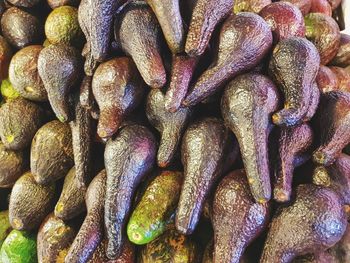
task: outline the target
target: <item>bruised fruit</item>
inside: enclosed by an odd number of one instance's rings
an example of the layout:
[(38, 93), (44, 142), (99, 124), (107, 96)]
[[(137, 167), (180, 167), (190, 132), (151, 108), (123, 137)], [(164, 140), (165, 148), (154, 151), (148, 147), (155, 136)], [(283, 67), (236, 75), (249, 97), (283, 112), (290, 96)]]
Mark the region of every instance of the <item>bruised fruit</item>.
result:
[(131, 211), (133, 198), (138, 186), (151, 170), (155, 162), (157, 147), (157, 143), (155, 137), (146, 127), (135, 124), (129, 124), (122, 128), (115, 137), (107, 142), (104, 155), (105, 164), (107, 175), (107, 179), (105, 207), (105, 228), (107, 231), (108, 244), (107, 251), (107, 257), (110, 259), (115, 259), (120, 256), (125, 237), (124, 231), (129, 215)]
[(246, 248), (263, 230), (267, 224), (269, 208), (268, 203), (262, 204), (256, 203), (250, 191), (249, 184), (244, 170), (237, 170), (226, 176), (221, 182), (216, 190), (213, 205), (213, 214), (212, 218), (214, 230), (214, 249), (213, 262), (223, 262), (239, 263)]
[(75, 7), (67, 6), (60, 6), (62, 7), (55, 8), (49, 15), (46, 20), (45, 25), (45, 33), (48, 40), (51, 44), (56, 44), (63, 43), (77, 46), (78, 48), (83, 42), (83, 34), (80, 28), (78, 20), (78, 11)]
[(92, 258), (93, 254), (102, 241), (104, 228), (103, 227), (103, 214), (105, 201), (106, 179), (106, 173), (104, 169), (95, 177), (89, 186), (86, 193), (85, 199), (87, 210), (87, 214), (82, 225), (69, 250), (64, 262), (69, 263), (77, 263), (88, 262), (88, 260)]
[(9, 216), (11, 225), (14, 229), (21, 230), (29, 230), (37, 228), (43, 220), (50, 212), (53, 207), (53, 202), (55, 195), (55, 184), (44, 185), (46, 186), (37, 184), (32, 173), (31, 172), (27, 172), (18, 179), (13, 187), (10, 198), (9, 207)]
[(317, 135), (319, 136), (320, 145), (313, 154), (313, 159), (315, 163), (321, 164), (326, 166), (332, 164), (350, 141), (350, 136), (349, 132), (350, 126), (350, 95), (344, 92), (338, 91), (333, 91), (322, 95), (321, 98), (320, 106), (316, 114), (315, 119), (316, 130), (318, 131)]
[(115, 38), (117, 42), (125, 53), (131, 56), (146, 84), (154, 88), (160, 88), (164, 86), (166, 82), (166, 74), (161, 55), (161, 30), (157, 20), (150, 7), (143, 2), (130, 2), (121, 12), (118, 18), (116, 19), (114, 28)]
[(71, 131), (68, 124), (62, 123), (56, 120), (54, 120), (41, 127), (35, 135), (31, 147), (31, 154), (30, 158), (31, 164), (31, 170), (37, 183), (42, 184), (53, 182), (65, 176), (73, 165), (74, 164), (73, 159), (72, 138)]
[(10, 64), (9, 71), (9, 79), (15, 89), (19, 92), (21, 96), (27, 99), (35, 101), (47, 101), (47, 93), (45, 89), (44, 85), (39, 75), (37, 66), (39, 54), (43, 48), (42, 46), (38, 45), (32, 45), (24, 48), (17, 52), (13, 57)]
[(176, 153), (183, 134), (188, 122), (191, 113), (190, 109), (186, 108), (180, 108), (175, 112), (170, 112), (166, 110), (165, 105), (165, 97), (162, 92), (163, 91), (156, 89), (158, 90), (151, 90), (148, 96), (147, 101), (146, 108), (146, 112), (148, 119), (153, 126), (160, 132), (161, 136), (160, 144), (158, 150), (157, 158), (157, 162), (159, 167), (166, 167), (173, 161), (175, 153)]
[(7, 1), (13, 5), (21, 7), (29, 8), (34, 6), (40, 2), (40, 0), (9, 0)]
[(255, 67), (267, 54), (272, 45), (272, 33), (267, 23), (258, 15), (251, 13), (240, 13), (237, 15), (231, 15), (224, 23), (220, 32), (219, 49), (216, 60), (209, 69), (202, 74), (183, 102), (184, 106), (192, 106), (204, 100), (219, 90), (221, 86), (234, 77), (242, 73)]
[(192, 57), (198, 57), (202, 55), (206, 50), (212, 35), (214, 31), (218, 24), (231, 14), (234, 6), (234, 0), (197, 0), (193, 11), (191, 21), (190, 23), (186, 41), (185, 48), (186, 53)]
[(325, 65), (329, 63), (336, 55), (338, 51), (340, 44), (340, 32), (339, 27), (335, 21), (330, 17), (326, 15), (319, 13), (310, 13), (305, 18), (306, 34), (306, 38), (310, 40), (316, 47), (320, 55), (321, 60), (321, 64)]
[(26, 164), (25, 155), (23, 152), (19, 151), (15, 151), (7, 150), (2, 142), (0, 142), (0, 188), (8, 188), (13, 186), (16, 181), (23, 173), (27, 166)]
[(196, 122), (189, 126), (184, 135), (182, 143), (181, 154), (182, 163), (184, 167), (184, 180), (179, 203), (176, 213), (176, 226), (177, 230), (184, 234), (190, 234), (195, 230), (201, 215), (205, 201), (213, 189), (214, 185), (225, 171), (225, 163), (230, 152), (234, 151), (234, 157), (230, 160), (232, 164), (238, 156), (237, 143), (233, 135), (220, 119), (212, 118), (206, 118)]
[(269, 72), (284, 95), (284, 108), (276, 112), (272, 118), (274, 124), (281, 126), (292, 126), (302, 122), (313, 104), (313, 92), (315, 81), (319, 68), (320, 58), (316, 48), (311, 42), (303, 38), (297, 37), (292, 37), (287, 39), (280, 41), (275, 48), (272, 55), (269, 66)]
[(35, 134), (40, 127), (43, 123), (44, 113), (42, 109), (37, 105), (27, 100), (20, 98), (16, 99), (7, 101), (0, 109), (0, 134), (1, 140), (7, 149), (16, 150), (20, 150), (25, 148), (29, 146)]
[(53, 9), (54, 9), (61, 6), (78, 6), (80, 2), (80, 0), (47, 0), (49, 6)]
[(350, 66), (350, 35), (349, 35), (342, 33), (341, 32), (340, 39), (340, 46), (337, 53), (333, 59), (332, 58), (331, 64), (335, 66), (344, 67)]
[(8, 40), (10, 44), (19, 49), (29, 45), (38, 44), (41, 42), (43, 33), (43, 27), (38, 18), (23, 10), (16, 7), (12, 7), (7, 9), (1, 18), (1, 26), (4, 37)]
[(183, 174), (181, 172), (163, 171), (151, 182), (145, 191), (140, 201), (135, 208), (129, 220), (127, 228), (127, 233), (130, 241), (136, 244), (141, 245), (149, 243), (165, 232), (165, 231), (174, 215), (179, 198), (183, 178)]
[(64, 259), (70, 246), (73, 241), (76, 234), (74, 227), (57, 218), (51, 213), (44, 221), (40, 227), (38, 233), (37, 239), (37, 243), (38, 261), (40, 262), (51, 263), (64, 262)]
[(8, 74), (9, 65), (12, 57), (12, 51), (11, 47), (7, 41), (3, 36), (0, 36), (0, 80), (3, 80), (7, 78)]
[(8, 235), (11, 231), (12, 229), (11, 225), (9, 221), (9, 211), (7, 210), (5, 211), (1, 211), (0, 214), (0, 247), (1, 247), (4, 241)]
[(312, 144), (313, 140), (313, 132), (311, 128), (306, 122), (302, 124), (294, 127), (282, 127), (279, 134), (277, 163), (275, 169), (275, 179), (276, 181), (274, 187), (274, 199), (279, 202), (285, 202), (289, 201), (292, 193), (292, 189), (293, 173), (295, 168), (304, 162), (299, 163), (299, 159), (306, 159), (311, 157), (311, 154), (308, 155), (307, 152), (310, 148)]
[(290, 262), (297, 256), (324, 250), (335, 245), (341, 238), (345, 232), (347, 226), (347, 222), (341, 199), (337, 194), (330, 189), (310, 184), (311, 185), (299, 185), (296, 189), (296, 194), (295, 201), (289, 206), (279, 208), (273, 219), (269, 230), (260, 262), (263, 263), (285, 263)]
[(331, 70), (335, 75), (338, 81), (338, 90), (346, 92), (350, 92), (350, 73), (345, 70), (344, 68), (332, 66), (333, 67), (330, 67)]
[(38, 71), (46, 89), (51, 106), (58, 119), (63, 122), (68, 121), (71, 117), (70, 113), (69, 96), (73, 88), (78, 84), (82, 67), (82, 63), (80, 55), (76, 49), (65, 44), (60, 44), (58, 45), (51, 45), (43, 49), (40, 53), (38, 60)]
[(0, 262), (11, 262), (18, 263), (16, 262), (25, 263), (37, 263), (37, 249), (36, 236), (32, 233), (24, 231), (12, 230), (5, 240), (1, 248), (0, 253)]
[(266, 6), (270, 4), (271, 4), (271, 0), (262, 0), (258, 1), (254, 0), (235, 0), (234, 3), (234, 13), (237, 14), (241, 12), (249, 12), (258, 13)]
[(238, 77), (234, 80), (226, 87), (221, 103), (221, 110), (226, 126), (230, 128), (237, 137), (240, 147), (244, 165), (253, 197), (257, 202), (264, 203), (271, 199), (271, 189), (268, 154), (268, 138), (272, 127), (270, 120), (272, 113), (277, 109), (279, 102), (279, 97), (277, 89), (271, 80), (262, 75), (256, 74), (246, 74)]
[(123, 246), (121, 254), (117, 259), (113, 260), (109, 260), (106, 255), (107, 241), (108, 243), (107, 239), (104, 239), (99, 246), (95, 251), (92, 257), (88, 262), (89, 263), (99, 263), (103, 262), (112, 263), (134, 263), (135, 261), (135, 247), (128, 241), (125, 242)]
[(317, 74), (316, 80), (318, 87), (322, 93), (325, 93), (331, 91), (337, 90), (339, 86), (338, 79), (337, 77), (329, 67), (321, 65), (319, 69), (318, 76)]
[(305, 28), (304, 19), (302, 14), (300, 10), (295, 6), (291, 4), (284, 2), (275, 2), (265, 7), (261, 10), (259, 14), (269, 25), (273, 33), (274, 43), (278, 43), (279, 41), (293, 36), (300, 37), (305, 37)]
[(294, 5), (299, 8), (303, 15), (304, 16), (308, 14), (310, 10), (312, 2), (312, 0), (282, 0), (282, 2), (288, 2)]
[(145, 88), (141, 77), (132, 59), (127, 57), (121, 57), (119, 58), (115, 58), (104, 63), (103, 63), (97, 68), (92, 81), (92, 90), (100, 110), (100, 115), (97, 129), (98, 135), (102, 138), (108, 138), (115, 134), (125, 117), (139, 105), (143, 98)]

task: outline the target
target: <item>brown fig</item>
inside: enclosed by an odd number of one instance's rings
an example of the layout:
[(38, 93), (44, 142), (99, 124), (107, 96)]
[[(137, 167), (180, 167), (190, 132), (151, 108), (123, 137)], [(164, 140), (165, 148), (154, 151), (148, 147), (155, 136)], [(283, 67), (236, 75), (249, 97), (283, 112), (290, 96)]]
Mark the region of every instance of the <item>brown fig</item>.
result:
[(350, 35), (349, 35), (342, 33), (341, 32), (340, 41), (340, 46), (338, 51), (336, 55), (331, 62), (332, 65), (341, 67), (345, 67), (350, 66)]
[(284, 2), (288, 2), (294, 5), (299, 8), (303, 15), (303, 16), (307, 15), (310, 11), (311, 5), (312, 0), (281, 0)]
[(146, 84), (154, 88), (160, 88), (164, 86), (166, 82), (166, 74), (161, 55), (161, 29), (155, 16), (150, 7), (143, 2), (130, 2), (121, 12), (115, 23), (115, 39), (125, 53), (131, 56)]
[[(276, 180), (274, 187), (274, 199), (279, 202), (286, 202), (290, 200), (292, 189), (293, 172), (297, 165), (301, 165), (303, 163), (297, 163), (297, 161), (305, 155), (307, 155), (306, 151), (310, 149), (313, 141), (313, 132), (311, 128), (308, 124), (305, 123), (294, 127), (285, 127), (281, 128), (279, 136), (278, 149), (278, 158), (275, 170), (275, 174)], [(307, 157), (311, 157), (311, 153), (310, 155)]]
[(321, 60), (321, 64), (326, 65), (335, 57), (338, 51), (340, 44), (340, 32), (339, 27), (333, 18), (321, 13), (309, 13), (305, 18), (306, 34), (306, 38), (312, 42), (316, 47), (319, 52)]
[(270, 29), (266, 22), (258, 15), (251, 13), (240, 13), (237, 15), (231, 15), (223, 24), (220, 35), (220, 43), (217, 60), (213, 64), (208, 70), (204, 72), (192, 89), (183, 102), (184, 106), (193, 106), (216, 92), (224, 84), (235, 76), (253, 68), (263, 59), (269, 50), (272, 44), (272, 34)]
[(167, 167), (173, 160), (175, 154), (178, 149), (179, 144), (190, 117), (191, 110), (187, 108), (181, 108), (173, 113), (166, 110), (165, 105), (165, 97), (162, 92), (163, 91), (156, 89), (158, 90), (151, 90), (147, 98), (146, 111), (147, 117), (150, 122), (161, 134), (161, 138), (157, 156), (157, 162), (159, 167)]
[(3, 80), (7, 78), (8, 74), (9, 67), (13, 52), (12, 51), (11, 47), (7, 41), (3, 36), (0, 36), (0, 80)]
[(271, 196), (271, 189), (268, 152), (268, 138), (272, 127), (270, 120), (272, 113), (277, 109), (279, 102), (279, 98), (277, 89), (271, 80), (262, 75), (256, 74), (246, 74), (238, 77), (228, 84), (223, 95), (221, 103), (221, 110), (226, 126), (232, 130), (238, 139), (245, 168), (253, 197), (257, 202), (264, 203), (270, 200)]
[[(270, 75), (275, 79), (276, 83), (282, 91), (285, 97), (284, 108), (273, 115), (273, 122), (278, 125), (283, 126), (292, 126), (302, 122), (305, 117), (306, 119), (310, 107), (314, 104), (312, 99), (319, 99), (314, 97), (314, 92), (316, 92), (315, 81), (319, 68), (320, 59), (316, 48), (311, 42), (303, 38), (297, 37), (292, 37), (287, 39), (280, 41), (275, 48), (269, 66)], [(294, 66), (298, 64), (298, 68)]]
[(235, 0), (234, 7), (234, 13), (237, 14), (241, 12), (248, 12), (259, 13), (263, 8), (272, 3), (272, 1), (270, 0), (262, 0), (258, 1), (254, 0)]
[(329, 67), (321, 65), (317, 76), (316, 80), (319, 90), (323, 93), (325, 93), (331, 91), (337, 90), (339, 86), (338, 79), (337, 77)]
[(269, 208), (268, 203), (262, 204), (256, 203), (250, 191), (249, 184), (244, 170), (233, 171), (223, 179), (216, 190), (213, 205), (213, 211), (214, 243), (214, 249), (213, 262), (228, 263), (239, 263), (247, 246), (261, 233), (267, 224)]
[(123, 57), (110, 60), (102, 64), (97, 68), (92, 81), (92, 90), (100, 110), (100, 116), (97, 129), (98, 135), (102, 138), (108, 138), (116, 133), (124, 118), (139, 105), (143, 97), (144, 91), (144, 85), (141, 77), (133, 61), (127, 57)]

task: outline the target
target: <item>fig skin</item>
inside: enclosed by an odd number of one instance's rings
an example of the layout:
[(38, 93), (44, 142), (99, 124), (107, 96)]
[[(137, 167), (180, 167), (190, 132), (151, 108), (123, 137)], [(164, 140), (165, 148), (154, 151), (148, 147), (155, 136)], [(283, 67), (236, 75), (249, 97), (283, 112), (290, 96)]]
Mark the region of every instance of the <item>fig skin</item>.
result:
[(322, 93), (325, 93), (331, 91), (337, 90), (339, 86), (338, 79), (336, 75), (329, 67), (321, 65), (316, 79), (318, 87)]
[(8, 77), (8, 72), (10, 63), (13, 53), (12, 49), (10, 45), (7, 41), (3, 36), (0, 36), (0, 82)]
[(332, 17), (332, 8), (328, 0), (311, 0), (311, 4), (310, 13), (321, 13), (330, 17)]
[(294, 5), (299, 8), (303, 15), (303, 16), (307, 15), (310, 11), (312, 2), (312, 0), (282, 0), (282, 2), (288, 2)]
[(348, 72), (343, 68), (332, 66), (330, 68), (331, 70), (335, 75), (338, 81), (338, 87), (337, 89), (341, 91), (350, 92), (350, 73)]
[(271, 4), (273, 2), (270, 0), (262, 0), (258, 1), (254, 0), (235, 0), (234, 9), (233, 9), (235, 14), (237, 14), (241, 12), (250, 12), (257, 13), (257, 14), (265, 7)]
[(349, 35), (342, 33), (341, 32), (340, 41), (340, 46), (338, 51), (336, 55), (330, 63), (331, 65), (341, 67), (345, 67), (350, 66), (350, 35)]
[(319, 52), (321, 60), (321, 65), (327, 65), (336, 55), (339, 49), (340, 45), (340, 30), (338, 25), (333, 18), (321, 13), (309, 13), (305, 18), (306, 34), (306, 38), (312, 42), (316, 47)]

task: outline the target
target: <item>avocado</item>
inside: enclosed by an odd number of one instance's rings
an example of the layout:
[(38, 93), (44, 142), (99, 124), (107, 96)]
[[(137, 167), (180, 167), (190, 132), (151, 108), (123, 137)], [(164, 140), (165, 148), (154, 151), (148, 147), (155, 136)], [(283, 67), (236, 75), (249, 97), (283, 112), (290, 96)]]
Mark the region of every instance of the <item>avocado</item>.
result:
[(45, 263), (64, 263), (64, 260), (67, 254), (68, 250), (76, 235), (76, 231), (74, 227), (70, 224), (65, 223), (64, 221), (55, 217), (53, 213), (48, 215), (41, 225), (38, 232), (37, 239), (37, 245), (38, 261)]
[(43, 27), (41, 23), (38, 18), (27, 12), (19, 8), (15, 7), (11, 7), (7, 9), (1, 18), (1, 24), (2, 32), (4, 36), (11, 45), (18, 49), (20, 49), (26, 46), (41, 43), (43, 36)]
[(9, 0), (7, 1), (13, 5), (20, 7), (30, 8), (36, 5), (41, 1), (39, 0)]
[(13, 186), (16, 181), (24, 172), (27, 167), (27, 163), (26, 156), (23, 151), (17, 151), (7, 150), (2, 142), (0, 142), (0, 188), (8, 188)]
[(127, 233), (130, 241), (138, 245), (146, 244), (152, 241), (165, 232), (168, 224), (170, 222), (174, 215), (179, 198), (182, 184), (183, 176), (182, 172), (168, 171), (163, 171), (149, 184), (139, 203), (138, 203), (131, 216), (127, 228)]
[(330, 91), (337, 90), (339, 87), (339, 83), (338, 79), (336, 75), (329, 67), (320, 65), (319, 71), (316, 80), (319, 90), (320, 88), (321, 93), (325, 93)]
[(61, 6), (54, 9), (49, 15), (46, 20), (45, 25), (45, 33), (48, 40), (51, 44), (57, 44), (61, 43), (73, 45), (78, 47), (82, 46), (83, 40), (83, 33), (80, 28), (78, 20), (78, 12), (77, 8), (70, 6)]
[(123, 246), (121, 254), (117, 259), (113, 260), (109, 260), (106, 255), (106, 252), (108, 240), (104, 239), (99, 246), (95, 251), (92, 257), (87, 263), (100, 263), (104, 262), (109, 263), (135, 263), (135, 258), (136, 250), (134, 245), (132, 244), (127, 240), (125, 242)]
[(13, 187), (10, 198), (9, 209), (9, 214), (10, 222), (13, 228), (19, 230), (31, 230), (37, 228), (43, 220), (53, 209), (53, 203), (55, 196), (55, 185), (53, 184), (43, 186), (36, 183), (33, 175), (31, 172), (27, 172), (18, 179)]
[(49, 6), (53, 9), (54, 9), (61, 6), (72, 6), (77, 7), (79, 5), (80, 1), (81, 0), (47, 0)]
[(41, 79), (38, 74), (38, 68), (37, 66), (39, 54), (43, 48), (42, 46), (38, 45), (33, 45), (24, 48), (17, 52), (13, 57), (10, 64), (9, 71), (9, 79), (15, 89), (19, 92), (21, 96), (29, 100), (38, 101), (47, 101), (47, 93), (45, 89), (44, 85)]
[(31, 147), (31, 155), (30, 159), (31, 165), (31, 169), (37, 183), (42, 184), (53, 182), (65, 176), (74, 164), (73, 156), (72, 137), (70, 128), (68, 124), (59, 122), (58, 120), (54, 120), (41, 127), (35, 135)]
[(341, 33), (340, 40), (340, 46), (338, 51), (335, 57), (332, 59), (331, 64), (335, 66), (341, 67), (345, 67), (350, 66), (350, 36), (349, 34)]
[(12, 49), (10, 45), (4, 37), (0, 35), (0, 80), (3, 80), (7, 78), (8, 76), (8, 72), (10, 61), (12, 57), (13, 53)]
[(9, 100), (15, 99), (19, 97), (21, 97), (20, 96), (19, 92), (15, 89), (9, 80), (10, 79), (3, 79), (1, 83), (1, 96), (6, 100), (4, 101)]
[(262, 9), (270, 4), (271, 4), (272, 1), (270, 0), (262, 0), (258, 1), (254, 0), (235, 0), (234, 2), (234, 6), (233, 10), (235, 14), (237, 14), (241, 12), (251, 12), (256, 13), (258, 14)]
[(29, 146), (35, 134), (40, 127), (43, 123), (44, 117), (44, 111), (36, 104), (22, 98), (17, 99), (8, 101), (0, 108), (0, 134), (1, 140), (7, 149), (16, 150), (21, 150)]
[(9, 219), (9, 211), (7, 210), (5, 211), (1, 211), (0, 214), (0, 247), (1, 247), (4, 241), (10, 232), (11, 232), (12, 228)]
[(0, 253), (0, 262), (17, 263), (38, 263), (37, 256), (37, 249), (36, 236), (32, 233), (25, 231), (12, 230), (5, 240), (1, 248)]

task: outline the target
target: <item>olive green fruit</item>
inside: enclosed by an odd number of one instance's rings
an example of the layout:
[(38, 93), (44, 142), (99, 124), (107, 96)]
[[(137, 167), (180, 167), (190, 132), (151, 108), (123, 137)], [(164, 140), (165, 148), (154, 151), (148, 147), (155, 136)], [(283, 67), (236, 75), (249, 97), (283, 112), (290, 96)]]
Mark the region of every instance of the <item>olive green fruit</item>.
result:
[(41, 126), (43, 124), (44, 112), (38, 105), (22, 98), (17, 99), (8, 101), (0, 108), (0, 134), (1, 140), (7, 149), (16, 150), (20, 150), (25, 148), (29, 146), (34, 136), (37, 131)]
[(54, 9), (49, 15), (45, 23), (45, 33), (47, 38), (51, 44), (56, 44), (61, 43), (78, 45), (82, 43), (83, 37), (83, 33), (79, 26), (78, 17), (78, 13), (77, 8), (70, 6), (61, 6)]
[(1, 247), (4, 241), (8, 235), (11, 231), (12, 229), (11, 225), (9, 221), (9, 211), (7, 210), (5, 211), (1, 211), (0, 214), (0, 247)]
[(0, 188), (5, 188), (12, 187), (13, 185), (16, 181), (23, 173), (27, 165), (26, 164), (25, 157), (22, 151), (14, 151), (6, 149), (3, 143), (1, 141), (0, 143)]
[(173, 216), (176, 209), (179, 198), (183, 178), (183, 174), (179, 172), (167, 171), (163, 171), (153, 180), (147, 188), (140, 201), (134, 210), (129, 221), (127, 228), (127, 233), (130, 241), (139, 245), (146, 244), (157, 238), (159, 236), (164, 233), (169, 222)]
[(39, 3), (41, 1), (39, 0), (6, 0), (10, 3), (16, 6), (23, 7), (32, 7)]
[(6, 79), (8, 75), (8, 70), (11, 58), (13, 54), (10, 44), (7, 41), (3, 36), (0, 36), (0, 80)]
[(48, 3), (51, 8), (54, 9), (61, 6), (78, 6), (80, 2), (80, 0), (47, 0)]
[(41, 127), (35, 135), (31, 147), (31, 154), (30, 161), (31, 170), (37, 183), (42, 184), (53, 182), (65, 176), (74, 165), (71, 130), (68, 124), (54, 120)]
[(47, 93), (45, 89), (44, 85), (38, 73), (37, 65), (39, 54), (43, 48), (41, 45), (33, 45), (24, 48), (19, 51), (15, 54), (11, 60), (9, 70), (9, 79), (15, 89), (19, 92), (21, 96), (27, 99), (35, 101), (47, 101)]
[(50, 212), (53, 207), (52, 203), (55, 196), (55, 185), (53, 184), (44, 186), (40, 185), (35, 182), (33, 174), (29, 172), (27, 172), (18, 179), (15, 184), (12, 190), (10, 198), (9, 207), (9, 216), (11, 225), (14, 229), (21, 230), (29, 230), (37, 228), (43, 220)]
[(37, 245), (38, 261), (45, 263), (63, 263), (68, 251), (68, 250), (76, 235), (76, 231), (73, 226), (64, 222), (63, 220), (57, 218), (51, 213), (44, 221), (40, 227), (37, 238)]
[(37, 253), (36, 236), (32, 233), (24, 231), (12, 230), (5, 240), (1, 248), (0, 253), (0, 262), (17, 263), (37, 263)]
[(1, 95), (5, 100), (9, 100), (18, 98), (20, 96), (19, 92), (15, 89), (9, 80), (10, 79), (4, 79), (3, 81), (2, 79), (0, 90), (1, 88)]

